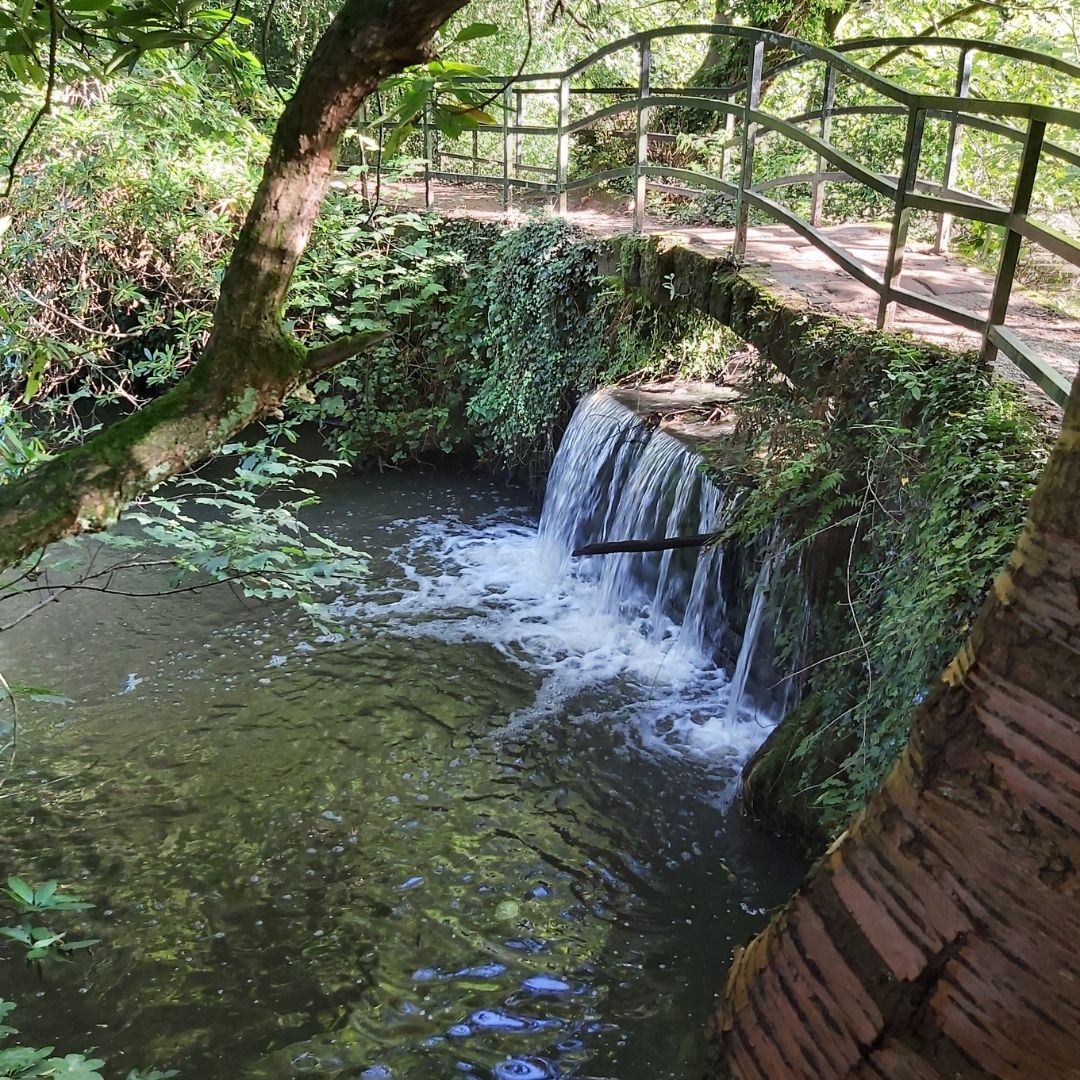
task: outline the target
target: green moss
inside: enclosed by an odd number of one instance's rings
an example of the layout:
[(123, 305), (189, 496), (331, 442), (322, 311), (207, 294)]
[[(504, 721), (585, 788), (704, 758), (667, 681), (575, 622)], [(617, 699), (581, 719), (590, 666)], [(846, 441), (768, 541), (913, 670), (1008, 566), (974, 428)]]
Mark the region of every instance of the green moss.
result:
[(833, 774), (847, 755), (847, 748), (838, 744), (823, 746), (808, 761), (804, 761), (803, 747), (811, 744), (820, 731), (823, 704), (819, 694), (811, 692), (788, 715), (748, 764), (743, 774), (743, 799), (745, 807), (754, 817), (780, 832), (797, 838), (808, 851), (819, 851), (830, 841), (831, 834), (815, 801), (820, 785)]

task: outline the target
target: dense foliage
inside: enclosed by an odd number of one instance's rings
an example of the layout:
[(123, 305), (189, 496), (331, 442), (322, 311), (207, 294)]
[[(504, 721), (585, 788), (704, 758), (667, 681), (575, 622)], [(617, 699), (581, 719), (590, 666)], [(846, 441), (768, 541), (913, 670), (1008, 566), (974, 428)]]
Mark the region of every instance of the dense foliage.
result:
[(870, 353), (855, 330), (849, 343), (835, 330), (813, 335), (804, 346), (806, 370), (828, 372), (818, 383), (794, 387), (760, 369), (750, 399), (740, 411), (739, 440), (732, 457), (716, 466), (726, 481), (745, 491), (728, 535), (748, 540), (779, 527), (778, 539), (787, 550), (775, 580), (799, 578), (798, 596), (810, 599), (809, 625), (792, 612), (781, 614), (782, 624), (794, 629), (780, 639), (783, 668), (803, 668), (807, 699), (767, 747), (756, 788), (773, 784), (781, 818), (806, 835), (821, 837), (841, 829), (877, 788), (907, 741), (912, 710), (962, 644), (992, 578), (1013, 548), (1046, 452), (1041, 427), (1018, 391), (978, 367), (974, 355), (937, 352), (884, 334)]

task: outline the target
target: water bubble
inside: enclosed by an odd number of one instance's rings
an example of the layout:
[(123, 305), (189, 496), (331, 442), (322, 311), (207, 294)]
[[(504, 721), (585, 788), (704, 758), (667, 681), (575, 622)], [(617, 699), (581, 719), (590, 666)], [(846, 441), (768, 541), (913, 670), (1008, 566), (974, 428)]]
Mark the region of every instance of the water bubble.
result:
[(483, 1030), (495, 1030), (518, 1031), (527, 1029), (530, 1025), (523, 1019), (499, 1010), (480, 1010), (470, 1016), (471, 1023)]
[(495, 1080), (546, 1080), (554, 1075), (546, 1063), (537, 1060), (515, 1059), (508, 1059), (495, 1066), (493, 1073)]
[(536, 995), (558, 995), (571, 993), (573, 988), (571, 984), (559, 978), (543, 975), (538, 975), (527, 978), (522, 982), (522, 986)]
[(453, 974), (453, 978), (473, 978), (488, 979), (495, 978), (507, 971), (506, 965), (497, 963), (482, 965), (475, 965), (461, 969)]

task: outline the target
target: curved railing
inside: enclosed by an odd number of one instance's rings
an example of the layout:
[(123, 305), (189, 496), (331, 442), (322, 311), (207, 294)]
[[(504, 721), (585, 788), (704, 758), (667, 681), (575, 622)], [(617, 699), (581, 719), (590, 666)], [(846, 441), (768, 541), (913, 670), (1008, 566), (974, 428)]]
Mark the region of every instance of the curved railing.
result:
[[(498, 184), (506, 207), (520, 188), (551, 194), (565, 213), (568, 192), (624, 177), (632, 182), (635, 231), (644, 228), (646, 195), (650, 186), (688, 193), (716, 190), (728, 195), (735, 204), (733, 256), (744, 256), (751, 208), (796, 232), (878, 296), (878, 326), (887, 326), (897, 302), (982, 335), (984, 360), (1002, 351), (1059, 405), (1068, 398), (1069, 381), (1005, 324), (1021, 243), (1025, 240), (1080, 268), (1080, 242), (1034, 219), (1030, 211), (1035, 179), (1043, 157), (1080, 167), (1080, 148), (1046, 139), (1048, 125), (1080, 134), (1080, 111), (1032, 102), (975, 98), (971, 92), (973, 64), (980, 54), (1016, 61), (1080, 84), (1080, 65), (1015, 46), (953, 37), (866, 38), (826, 47), (758, 28), (712, 25), (660, 27), (610, 43), (563, 71), (464, 79), (502, 100), (502, 124), (489, 130), (501, 134), (502, 157), (482, 157), (474, 132), (472, 155), (452, 153), (438, 144), (429, 104), (423, 119), (428, 204), (434, 205), (434, 180)], [(937, 215), (937, 252), (946, 250), (954, 217), (1003, 228), (1005, 236), (989, 308), (983, 316), (903, 287), (902, 274), (910, 217), (915, 209)], [(838, 245), (819, 228), (827, 183), (858, 183), (892, 202), (891, 229), (885, 271), (879, 272)], [(746, 50), (746, 78), (727, 87), (654, 88), (651, 77), (653, 46), (658, 40), (689, 35), (730, 38)], [(650, 145), (667, 136), (649, 130), (650, 115), (660, 109), (708, 110), (725, 117), (726, 144), (716, 173), (650, 162)], [(979, 130), (1020, 143), (1022, 147), (1007, 206), (957, 187), (957, 148), (964, 129)], [(898, 174), (885, 174), (863, 164), (832, 141), (833, 119), (850, 116), (903, 117), (905, 136)], [(928, 47), (957, 53), (953, 94), (926, 93), (900, 85), (852, 57), (876, 50), (903, 51)], [(635, 117), (630, 134), (636, 148), (632, 164), (572, 178), (569, 173), (571, 139), (623, 113)], [(782, 73), (812, 64), (821, 66), (819, 106), (784, 118), (763, 107), (763, 94)], [(815, 170), (759, 182), (754, 179), (755, 150), (761, 138), (787, 138), (816, 156)], [(637, 86), (588, 86), (583, 78), (597, 64), (628, 49), (636, 51)], [(948, 130), (944, 167), (939, 180), (919, 175), (925, 121), (945, 120)], [(810, 212), (804, 218), (765, 193), (794, 184), (810, 185)], [(539, 96), (554, 100), (555, 123), (525, 123), (525, 101)], [(846, 81), (884, 99), (883, 103), (839, 105), (836, 90)], [(570, 103), (593, 96), (616, 97), (615, 102), (574, 118)], [(551, 142), (549, 163), (525, 162), (526, 139)], [(442, 167), (453, 160), (471, 162), (471, 171)], [(786, 58), (766, 67), (766, 52)], [(487, 165), (501, 166), (498, 172), (482, 172)]]

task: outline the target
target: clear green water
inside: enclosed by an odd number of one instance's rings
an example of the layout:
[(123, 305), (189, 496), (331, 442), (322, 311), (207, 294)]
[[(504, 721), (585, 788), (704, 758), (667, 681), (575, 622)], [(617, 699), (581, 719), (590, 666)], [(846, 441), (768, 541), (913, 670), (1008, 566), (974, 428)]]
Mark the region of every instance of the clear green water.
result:
[[(173, 1065), (189, 1080), (295, 1077), (580, 1077), (639, 1080), (699, 1075), (702, 1027), (731, 955), (793, 889), (802, 868), (792, 853), (724, 807), (735, 759), (672, 742), (663, 709), (679, 699), (681, 670), (650, 667), (609, 623), (575, 621), (579, 593), (538, 585), (534, 604), (507, 586), (531, 574), (533, 507), (476, 479), (416, 475), (341, 481), (319, 511), (333, 532), (372, 552), (371, 590), (351, 612), (352, 637), (324, 643), (290, 610), (242, 602), (225, 590), (155, 599), (84, 596), (56, 605), (0, 639), (0, 669), (22, 682), (47, 685), (74, 698), (76, 705), (24, 708), (18, 764), (0, 803), (4, 871), (69, 882), (97, 905), (80, 926), (107, 943), (76, 963), (37, 975), (12, 958), (0, 964), (0, 994), (17, 999), (24, 1040), (55, 1043), (63, 1053), (97, 1048), (119, 1077), (132, 1065)], [(483, 604), (468, 605), (480, 573), (489, 592)], [(522, 626), (547, 639), (534, 649)]]

